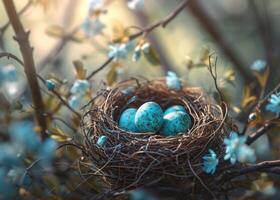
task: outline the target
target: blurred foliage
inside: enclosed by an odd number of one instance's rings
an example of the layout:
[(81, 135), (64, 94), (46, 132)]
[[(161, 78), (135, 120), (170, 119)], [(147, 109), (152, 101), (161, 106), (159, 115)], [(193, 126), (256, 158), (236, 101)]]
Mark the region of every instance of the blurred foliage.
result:
[[(19, 15), (24, 25), (31, 30), (31, 42), (34, 47), (34, 57), (38, 73), (43, 77), (40, 85), (45, 109), (44, 115), (47, 121), (49, 139), (43, 140), (39, 137), (40, 127), (36, 126), (33, 117), (34, 108), (30, 92), (31, 85), (26, 82), (24, 69), (10, 56), (1, 56), (0, 65), (0, 181), (0, 199), (71, 199), (90, 198), (108, 189), (103, 179), (90, 174), (89, 169), (95, 165), (86, 161), (82, 155), (84, 149), (79, 148), (83, 140), (80, 124), (82, 114), (89, 109), (92, 102), (99, 90), (131, 77), (139, 77), (156, 78), (168, 73), (167, 69), (178, 72), (181, 79), (189, 85), (202, 87), (217, 103), (222, 95), (231, 116), (238, 127), (239, 134), (250, 135), (270, 122), (274, 126), (260, 139), (263, 149), (252, 145), (257, 155), (257, 162), (279, 159), (280, 152), (279, 117), (280, 102), (279, 87), (279, 28), (275, 25), (279, 16), (279, 1), (253, 0), (255, 7), (249, 1), (237, 0), (219, 0), (211, 1), (201, 0), (205, 8), (216, 21), (217, 27), (221, 29), (222, 35), (229, 41), (232, 48), (240, 52), (240, 60), (245, 60), (247, 72), (253, 77), (253, 81), (244, 80), (241, 72), (222, 55), (223, 50), (219, 51), (219, 45), (213, 44), (207, 34), (202, 32), (202, 27), (198, 27), (188, 11), (184, 11), (174, 19), (164, 30), (142, 33), (132, 41), (130, 36), (143, 30), (143, 24), (161, 20), (181, 2), (179, 1), (165, 1), (159, 4), (156, 0), (147, 1), (135, 0), (126, 1), (106, 0), (92, 0), (86, 1), (70, 0), (33, 0), (31, 1), (17, 1), (17, 8), (23, 8), (24, 12)], [(245, 179), (233, 181), (231, 186), (247, 190), (234, 199), (276, 199), (279, 195), (279, 174), (271, 177), (269, 173), (252, 173)], [(0, 52), (11, 52), (17, 57), (21, 58), (17, 47), (12, 39), (13, 34), (1, 4)], [(152, 192), (140, 189), (128, 192), (128, 197), (134, 200), (147, 199), (163, 199)], [(214, 68), (217, 75), (216, 85), (207, 69), (212, 62), (216, 62)], [(253, 12), (259, 14), (262, 21)]]

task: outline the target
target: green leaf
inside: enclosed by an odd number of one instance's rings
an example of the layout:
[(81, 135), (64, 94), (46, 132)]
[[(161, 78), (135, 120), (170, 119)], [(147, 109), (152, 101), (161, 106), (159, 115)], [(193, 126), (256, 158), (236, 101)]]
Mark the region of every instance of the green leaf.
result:
[(159, 65), (160, 63), (159, 55), (158, 54), (155, 49), (151, 46), (147, 49), (146, 47), (145, 50), (143, 48), (143, 53), (146, 59), (153, 65)]
[(111, 86), (117, 79), (117, 72), (116, 67), (118, 66), (114, 65), (107, 74), (107, 77), (106, 75), (108, 85)]
[(51, 37), (59, 38), (64, 37), (65, 33), (65, 30), (63, 29), (64, 28), (58, 25), (53, 25), (49, 27), (46, 29), (46, 34)]
[(76, 75), (77, 79), (84, 79), (86, 78), (86, 74), (87, 70), (85, 69), (82, 61), (78, 60), (74, 60), (73, 63), (74, 66), (76, 71)]

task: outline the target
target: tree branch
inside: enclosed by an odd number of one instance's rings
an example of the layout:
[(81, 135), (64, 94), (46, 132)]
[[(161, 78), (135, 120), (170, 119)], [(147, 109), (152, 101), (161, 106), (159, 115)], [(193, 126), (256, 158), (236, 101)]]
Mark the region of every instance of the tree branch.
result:
[(46, 120), (43, 114), (44, 114), (44, 106), (37, 79), (34, 61), (33, 58), (33, 49), (30, 45), (29, 40), (29, 34), (30, 32), (25, 31), (23, 26), (19, 19), (13, 0), (3, 0), (4, 6), (16, 36), (13, 38), (18, 42), (23, 59), (24, 66), (24, 70), (27, 77), (28, 83), (30, 87), (35, 111), (35, 117), (39, 126), (41, 130), (41, 135), (43, 139), (47, 137), (46, 128), (47, 130), (47, 125)]
[[(181, 11), (185, 8), (190, 0), (184, 0), (177, 8), (166, 17), (164, 19), (154, 23), (144, 28), (136, 33), (130, 35), (129, 37), (129, 41), (131, 41), (139, 37), (144, 35), (145, 36), (155, 29), (159, 27), (161, 27), (165, 28), (172, 20), (176, 18)], [(92, 72), (90, 74), (87, 78), (87, 80), (91, 79), (94, 75), (103, 69), (109, 64), (113, 61), (113, 58), (108, 58), (102, 65)]]
[[(81, 118), (81, 115), (68, 104), (64, 99), (57, 91), (53, 89), (54, 90), (50, 90), (60, 101), (63, 105), (64, 105), (78, 117)], [(6, 52), (0, 52), (0, 58), (4, 57), (11, 58), (15, 60), (21, 65), (24, 67), (24, 65), (23, 61), (22, 61), (16, 56), (10, 53)], [(44, 78), (38, 74), (36, 74), (36, 75), (43, 84), (45, 84), (45, 82), (46, 82)]]
[(275, 127), (276, 127), (279, 122), (277, 124), (277, 120), (279, 120), (279, 117), (278, 117), (276, 118), (275, 118), (267, 122), (261, 127), (256, 131), (250, 134), (247, 139), (246, 144), (250, 145), (251, 144), (257, 139), (271, 129)]
[[(239, 170), (238, 172), (234, 172), (228, 177), (226, 178), (229, 180), (237, 177), (240, 176), (250, 173), (257, 172), (269, 171), (270, 172), (278, 172), (277, 167), (280, 167), (280, 160), (275, 160), (271, 161), (266, 161), (253, 165), (250, 166)], [(272, 169), (276, 169), (277, 170), (272, 170)]]
[[(7, 29), (10, 25), (11, 24), (10, 21), (6, 22), (0, 29), (0, 46), (3, 50), (4, 42), (4, 34)], [(18, 12), (18, 16), (20, 16), (26, 12), (30, 7), (32, 4), (32, 0), (29, 0), (23, 8)]]
[(130, 40), (132, 40), (140, 36), (149, 34), (150, 32), (159, 27), (163, 27), (164, 28), (174, 19), (175, 19), (180, 12), (183, 11), (183, 10), (191, 0), (184, 0), (176, 9), (163, 19), (148, 26), (144, 28), (138, 32), (129, 36)]

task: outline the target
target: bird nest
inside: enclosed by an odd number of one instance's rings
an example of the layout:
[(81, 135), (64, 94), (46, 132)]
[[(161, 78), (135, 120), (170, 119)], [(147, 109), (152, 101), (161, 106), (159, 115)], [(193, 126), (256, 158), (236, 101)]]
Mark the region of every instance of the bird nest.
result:
[[(213, 149), (218, 155), (224, 155), (223, 140), (228, 132), (228, 126), (225, 114), (221, 106), (214, 103), (211, 99), (206, 97), (202, 89), (195, 87), (184, 87), (179, 91), (172, 90), (168, 89), (164, 79), (156, 80), (142, 80), (132, 79), (120, 83), (109, 89), (102, 91), (100, 95), (96, 98), (91, 110), (85, 114), (83, 122), (83, 128), (85, 136), (85, 149), (87, 149), (87, 158), (91, 164), (91, 174), (102, 177), (109, 186), (111, 191), (116, 191), (132, 189), (137, 187), (150, 185), (154, 183), (158, 183), (165, 180), (176, 185), (190, 183), (195, 179), (204, 176), (203, 180), (211, 178), (202, 171), (202, 157), (207, 153), (209, 148)], [(181, 105), (185, 107), (192, 118), (192, 126), (186, 133), (174, 136), (167, 137), (153, 133), (134, 133), (123, 130), (118, 126), (119, 115), (127, 108), (136, 108), (148, 101), (153, 101), (157, 103), (164, 109), (172, 105)], [(96, 145), (98, 138), (103, 135), (108, 137), (108, 141), (104, 149)]]

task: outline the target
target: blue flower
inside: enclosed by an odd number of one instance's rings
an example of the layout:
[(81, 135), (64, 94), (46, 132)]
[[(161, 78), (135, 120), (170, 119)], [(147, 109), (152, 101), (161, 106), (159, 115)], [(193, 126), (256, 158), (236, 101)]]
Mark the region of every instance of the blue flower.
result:
[(115, 61), (119, 59), (126, 59), (127, 57), (128, 52), (127, 45), (124, 43), (120, 43), (122, 44), (117, 44), (109, 45), (110, 50), (108, 54), (109, 59), (110, 58), (114, 58)]
[(52, 160), (54, 155), (57, 148), (57, 142), (54, 140), (50, 138), (49, 138), (44, 141), (44, 142), (41, 146), (38, 152), (38, 156), (36, 156), (40, 159), (42, 159), (41, 162), (42, 163), (46, 165), (48, 165)]
[(280, 92), (279, 92), (275, 94), (272, 94), (270, 99), (268, 100), (269, 102), (270, 103), (266, 105), (266, 110), (270, 111), (277, 114), (280, 114)]
[(169, 89), (180, 90), (182, 88), (182, 84), (181, 81), (176, 74), (177, 73), (171, 72), (173, 71), (168, 71), (166, 78), (166, 83)]
[(29, 121), (22, 121), (20, 122), (16, 122), (10, 125), (9, 130), (12, 140), (16, 146), (17, 145), (19, 146), (17, 147), (22, 147), (26, 150), (30, 152), (32, 152), (37, 151), (37, 150), (40, 146), (41, 143), (40, 138), (36, 132), (34, 130), (34, 126), (33, 122)]
[(48, 90), (50, 90), (50, 91), (55, 89), (56, 85), (56, 84), (53, 80), (47, 79), (49, 80), (46, 80), (45, 84)]
[(4, 66), (0, 68), (0, 72), (2, 79), (2, 81), (13, 82), (17, 81), (18, 79), (18, 73), (16, 67), (12, 65), (8, 65)]
[(266, 61), (258, 59), (259, 60), (254, 61), (251, 66), (250, 65), (251, 70), (255, 70), (256, 71), (261, 72), (265, 69), (267, 64)]
[(70, 90), (71, 93), (74, 94), (79, 95), (83, 95), (89, 90), (90, 86), (89, 82), (86, 80), (76, 80)]
[(108, 137), (103, 135), (99, 137), (97, 141), (98, 142), (96, 142), (99, 147), (104, 147), (106, 144), (108, 140)]
[(238, 134), (237, 133), (232, 131), (230, 134), (229, 138), (225, 138), (224, 141), (225, 146), (226, 144), (226, 150), (224, 158), (224, 160), (230, 160), (231, 164), (235, 164), (237, 162), (235, 161), (244, 162), (254, 162), (256, 159), (255, 153), (253, 149), (246, 144), (247, 136), (238, 136)]
[(130, 9), (135, 10), (143, 10), (144, 8), (144, 0), (130, 0), (127, 4)]
[(6, 143), (2, 143), (1, 145), (0, 143), (0, 150), (1, 148), (0, 155), (0, 166), (3, 168), (7, 168), (5, 169), (12, 168), (14, 166), (19, 166), (21, 164), (21, 160), (18, 148), (18, 144), (17, 146), (15, 146), (11, 144)]
[(79, 96), (74, 95), (73, 97), (72, 95), (68, 101), (69, 106), (74, 109), (78, 109), (81, 105), (82, 101), (82, 98)]
[(214, 174), (216, 170), (217, 164), (218, 166), (219, 161), (216, 154), (213, 150), (209, 149), (209, 154), (207, 154), (204, 156), (203, 157), (203, 168), (202, 168), (204, 172), (212, 174)]
[(100, 21), (99, 18), (93, 19), (92, 19), (88, 17), (88, 19), (87, 17), (82, 25), (82, 28), (85, 33), (87, 36), (88, 37), (96, 36), (97, 35), (101, 33), (105, 27), (105, 24)]

